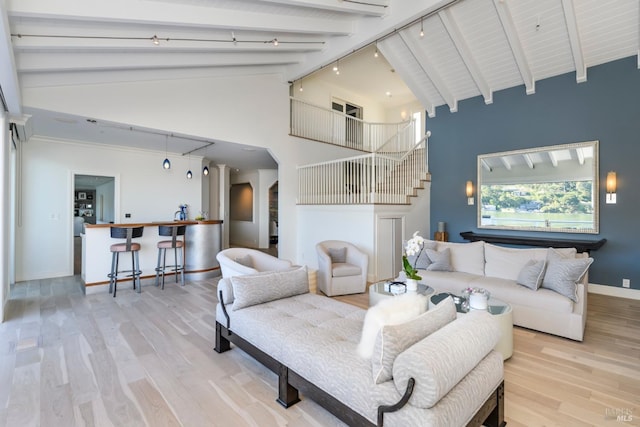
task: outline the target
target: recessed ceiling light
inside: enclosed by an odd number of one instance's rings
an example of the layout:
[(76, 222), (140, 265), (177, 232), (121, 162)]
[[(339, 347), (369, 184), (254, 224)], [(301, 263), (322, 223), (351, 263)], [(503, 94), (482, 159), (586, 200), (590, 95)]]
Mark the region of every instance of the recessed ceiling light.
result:
[(386, 91), (388, 92), (385, 92), (385, 94), (387, 97), (391, 97), (392, 95), (390, 91)]

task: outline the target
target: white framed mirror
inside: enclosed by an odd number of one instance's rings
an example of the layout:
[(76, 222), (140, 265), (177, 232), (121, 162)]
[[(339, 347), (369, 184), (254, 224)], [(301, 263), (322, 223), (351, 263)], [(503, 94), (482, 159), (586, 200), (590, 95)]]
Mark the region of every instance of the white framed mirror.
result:
[(479, 155), (477, 168), (478, 174), (477, 194), (478, 200), (478, 228), (487, 229), (496, 229), (599, 234), (599, 194), (598, 163), (598, 141), (583, 142)]

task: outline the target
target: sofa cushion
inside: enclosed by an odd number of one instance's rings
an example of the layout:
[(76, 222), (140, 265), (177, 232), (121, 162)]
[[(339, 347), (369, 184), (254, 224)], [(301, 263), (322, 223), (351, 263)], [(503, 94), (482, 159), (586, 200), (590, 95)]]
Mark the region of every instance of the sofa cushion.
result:
[(360, 342), (357, 349), (359, 355), (364, 358), (368, 358), (372, 357), (378, 333), (384, 325), (392, 325), (404, 323), (417, 317), (426, 311), (428, 306), (427, 296), (416, 293), (405, 293), (405, 294), (382, 300), (377, 304), (369, 308), (366, 313)]
[(485, 246), (485, 260), (486, 258), (485, 273), (486, 276), (512, 280), (517, 280), (518, 276), (524, 267), (530, 260), (539, 261), (545, 261), (547, 253), (547, 248), (511, 248), (503, 247), (487, 243)]
[(480, 275), (485, 275), (485, 265), (484, 242), (480, 241), (479, 242), (465, 243), (437, 242), (437, 250), (441, 251), (446, 248), (450, 249), (451, 259), (451, 265), (454, 271), (459, 272), (463, 272)]
[(492, 350), (500, 338), (500, 329), (497, 323), (487, 311), (472, 311), (438, 330), (400, 354), (395, 360), (393, 370), (393, 380), (399, 392), (403, 393), (410, 377), (416, 381), (413, 393), (408, 401), (411, 405), (421, 408), (430, 408), (437, 404), (441, 399), (488, 355), (492, 354)]
[(437, 241), (426, 240), (423, 242), (422, 251), (417, 256), (415, 255), (411, 256), (407, 255), (407, 258), (410, 264), (416, 269), (426, 269), (431, 263), (431, 261), (427, 254), (426, 249), (435, 250), (437, 246)]
[(352, 264), (346, 263), (337, 263), (332, 265), (332, 277), (339, 277), (356, 276), (362, 274), (362, 269), (358, 266)]
[(428, 249), (424, 250), (431, 261), (427, 268), (428, 271), (444, 271), (449, 272), (453, 271), (451, 264), (451, 256), (449, 248), (444, 248), (443, 250), (439, 251)]
[(542, 285), (542, 287), (556, 292), (576, 302), (578, 301), (577, 290), (577, 283), (586, 273), (594, 258), (567, 258), (561, 253), (550, 248), (547, 258), (547, 266)]
[(546, 261), (542, 260), (530, 260), (523, 268), (518, 275), (517, 282), (519, 285), (524, 286), (528, 288), (533, 290), (537, 290), (541, 286), (544, 276), (546, 264)]
[(345, 247), (341, 247), (339, 248), (328, 248), (329, 257), (331, 258), (331, 262), (334, 263), (344, 263), (346, 262), (346, 258), (347, 248)]
[(304, 266), (299, 268), (286, 271), (276, 272), (267, 272), (260, 274), (237, 276), (231, 277), (234, 299), (233, 310), (237, 310), (254, 305), (296, 295), (305, 293), (309, 291), (307, 267)]
[(432, 309), (405, 323), (393, 325), (384, 325), (377, 334), (371, 362), (374, 382), (379, 384), (392, 379), (393, 363), (396, 357), (401, 353), (419, 341), (442, 327), (448, 323), (456, 319), (456, 309), (452, 297), (447, 297)]
[(548, 311), (556, 312), (569, 313), (573, 311), (573, 302), (569, 299), (555, 292), (548, 289), (541, 288), (535, 291), (516, 285), (513, 280), (502, 279), (491, 277), (478, 277), (470, 282), (469, 286), (483, 288), (489, 291), (491, 295), (510, 304), (538, 308), (543, 308)]

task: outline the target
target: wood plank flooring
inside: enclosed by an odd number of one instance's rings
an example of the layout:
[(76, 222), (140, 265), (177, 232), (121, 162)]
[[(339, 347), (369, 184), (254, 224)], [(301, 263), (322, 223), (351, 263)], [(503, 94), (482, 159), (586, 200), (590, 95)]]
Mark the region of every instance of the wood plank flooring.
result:
[[(65, 278), (24, 282), (14, 286), (6, 308), (7, 320), (0, 325), (0, 426), (340, 426), (344, 425), (308, 398), (286, 410), (275, 402), (277, 377), (237, 348), (223, 354), (213, 352), (216, 280), (190, 282), (183, 288), (169, 282), (163, 291), (152, 286), (144, 286), (141, 295), (122, 285), (116, 299), (107, 294), (82, 295), (77, 276)], [(514, 356), (505, 363), (506, 417), (509, 426), (613, 426), (640, 425), (640, 302), (590, 294), (587, 333), (583, 344), (520, 328), (514, 328)], [(367, 294), (336, 298), (365, 308), (368, 304)]]

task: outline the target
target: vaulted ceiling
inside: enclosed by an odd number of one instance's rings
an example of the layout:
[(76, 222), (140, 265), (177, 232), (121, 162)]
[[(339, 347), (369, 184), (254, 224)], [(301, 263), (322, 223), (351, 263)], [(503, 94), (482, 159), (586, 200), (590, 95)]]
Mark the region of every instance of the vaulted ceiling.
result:
[(286, 80), (295, 81), (346, 56), (370, 55), (367, 45), (375, 44), (388, 63), (380, 60), (380, 70), (369, 64), (367, 74), (357, 73), (354, 80), (344, 77), (340, 84), (363, 91), (379, 91), (381, 73), (393, 69), (432, 117), (442, 104), (455, 112), (461, 100), (481, 95), (489, 105), (496, 91), (521, 85), (528, 95), (535, 93), (536, 81), (574, 71), (577, 83), (587, 81), (590, 67), (639, 53), (639, 0), (235, 0), (7, 0), (5, 10), (18, 83), (22, 87), (31, 87), (155, 79), (266, 73), (280, 73)]

